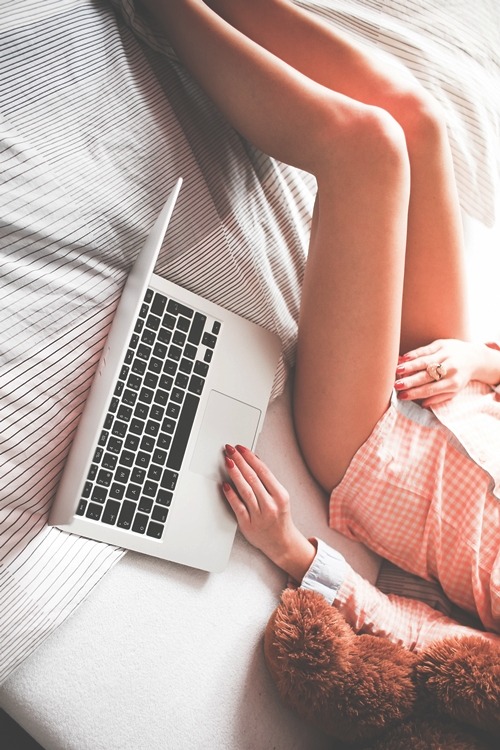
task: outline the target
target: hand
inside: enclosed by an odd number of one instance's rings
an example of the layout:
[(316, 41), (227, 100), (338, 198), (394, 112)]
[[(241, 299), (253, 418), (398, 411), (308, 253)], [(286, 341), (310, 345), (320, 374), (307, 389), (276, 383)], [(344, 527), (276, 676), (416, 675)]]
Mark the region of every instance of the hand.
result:
[(290, 507), (289, 494), (263, 462), (250, 450), (241, 446), (234, 447), (227, 444), (225, 451), (227, 472), (232, 484), (224, 481), (223, 492), (236, 517), (240, 530), (249, 543), (259, 549), (276, 564), (300, 582), (315, 556), (316, 550), (313, 544), (306, 539), (296, 527), (292, 519)]
[[(487, 353), (487, 348), (482, 344), (471, 343), (453, 339), (435, 340), (427, 346), (419, 348), (407, 353), (401, 358), (396, 371), (396, 377), (395, 388), (398, 393), (398, 398), (412, 400), (421, 400), (422, 406), (426, 407), (440, 403), (452, 398), (472, 380), (480, 370)], [(434, 380), (427, 371), (427, 366), (433, 364), (442, 364), (446, 374), (439, 380)]]

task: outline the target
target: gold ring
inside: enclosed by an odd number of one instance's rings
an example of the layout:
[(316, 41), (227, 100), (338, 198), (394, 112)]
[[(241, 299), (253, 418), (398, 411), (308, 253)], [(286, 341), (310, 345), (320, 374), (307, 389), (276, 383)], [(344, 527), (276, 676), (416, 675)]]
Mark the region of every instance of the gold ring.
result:
[(435, 364), (430, 364), (425, 368), (428, 374), (434, 381), (438, 381), (445, 377), (447, 373), (446, 369), (442, 363), (433, 363)]

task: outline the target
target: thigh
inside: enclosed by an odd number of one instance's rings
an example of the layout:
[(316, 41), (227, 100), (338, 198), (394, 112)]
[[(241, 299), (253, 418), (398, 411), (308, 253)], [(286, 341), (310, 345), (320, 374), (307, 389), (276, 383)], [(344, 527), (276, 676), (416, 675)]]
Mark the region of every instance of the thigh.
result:
[[(399, 346), (409, 179), (402, 152), (399, 158), (379, 156), (372, 168), (367, 170), (360, 138), (352, 142), (358, 153), (345, 154), (345, 175), (341, 168), (320, 180), (311, 241), (302, 294), (294, 391), (294, 413), (297, 436), (306, 462), (318, 482), (328, 491), (339, 482), (356, 450), (367, 439), (378, 420), (387, 408), (393, 386)], [(373, 135), (381, 149), (381, 136)]]

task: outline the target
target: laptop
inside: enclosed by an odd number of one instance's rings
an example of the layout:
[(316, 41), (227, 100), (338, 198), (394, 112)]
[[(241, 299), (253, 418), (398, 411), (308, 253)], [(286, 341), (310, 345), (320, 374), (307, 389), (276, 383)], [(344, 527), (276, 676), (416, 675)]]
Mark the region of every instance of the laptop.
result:
[(51, 511), (49, 524), (71, 533), (207, 571), (222, 571), (228, 563), (236, 529), (235, 519), (222, 494), (220, 485), (224, 478), (223, 446), (227, 443), (255, 446), (265, 415), (281, 347), (277, 336), (233, 313), (152, 273), (181, 187), (181, 180), (177, 181), (134, 264), (124, 286), (81, 419), (66, 462)]

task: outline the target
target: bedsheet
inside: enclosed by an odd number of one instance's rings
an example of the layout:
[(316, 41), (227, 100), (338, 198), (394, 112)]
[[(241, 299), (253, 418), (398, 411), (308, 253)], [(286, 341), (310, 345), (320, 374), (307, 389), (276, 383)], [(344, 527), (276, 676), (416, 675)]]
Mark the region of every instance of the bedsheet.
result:
[(120, 550), (65, 534), (46, 525), (49, 507), (128, 268), (175, 180), (182, 175), (185, 184), (156, 271), (280, 333), (284, 353), (273, 392), (281, 391), (295, 333), (300, 284), (312, 196), (312, 180), (263, 158), (250, 158), (246, 144), (229, 128), (179, 67), (140, 43), (108, 4), (84, 0), (42, 3), (23, 2), (2, 11), (0, 53), (1, 171), (1, 329), (0, 588), (0, 675), (4, 679), (76, 606), (122, 554)]
[[(156, 271), (279, 333), (284, 347), (273, 394), (280, 394), (293, 359), (300, 291), (315, 180), (258, 152), (229, 127), (157, 35), (144, 25), (132, 0), (109, 3), (92, 0), (23, 1), (3, 7), (0, 22), (0, 258), (1, 262), (0, 361), (0, 680), (4, 679), (69, 615), (121, 556), (123, 551), (62, 533), (45, 525), (49, 508), (128, 268), (174, 181), (181, 175), (186, 181)], [(493, 197), (498, 188), (499, 78), (498, 44), (499, 10), (493, 0), (483, 0), (471, 11), (463, 0), (448, 4), (446, 13), (439, 2), (307, 0), (306, 5), (395, 59), (421, 78), (447, 107), (463, 208), (489, 225), (495, 221)]]

